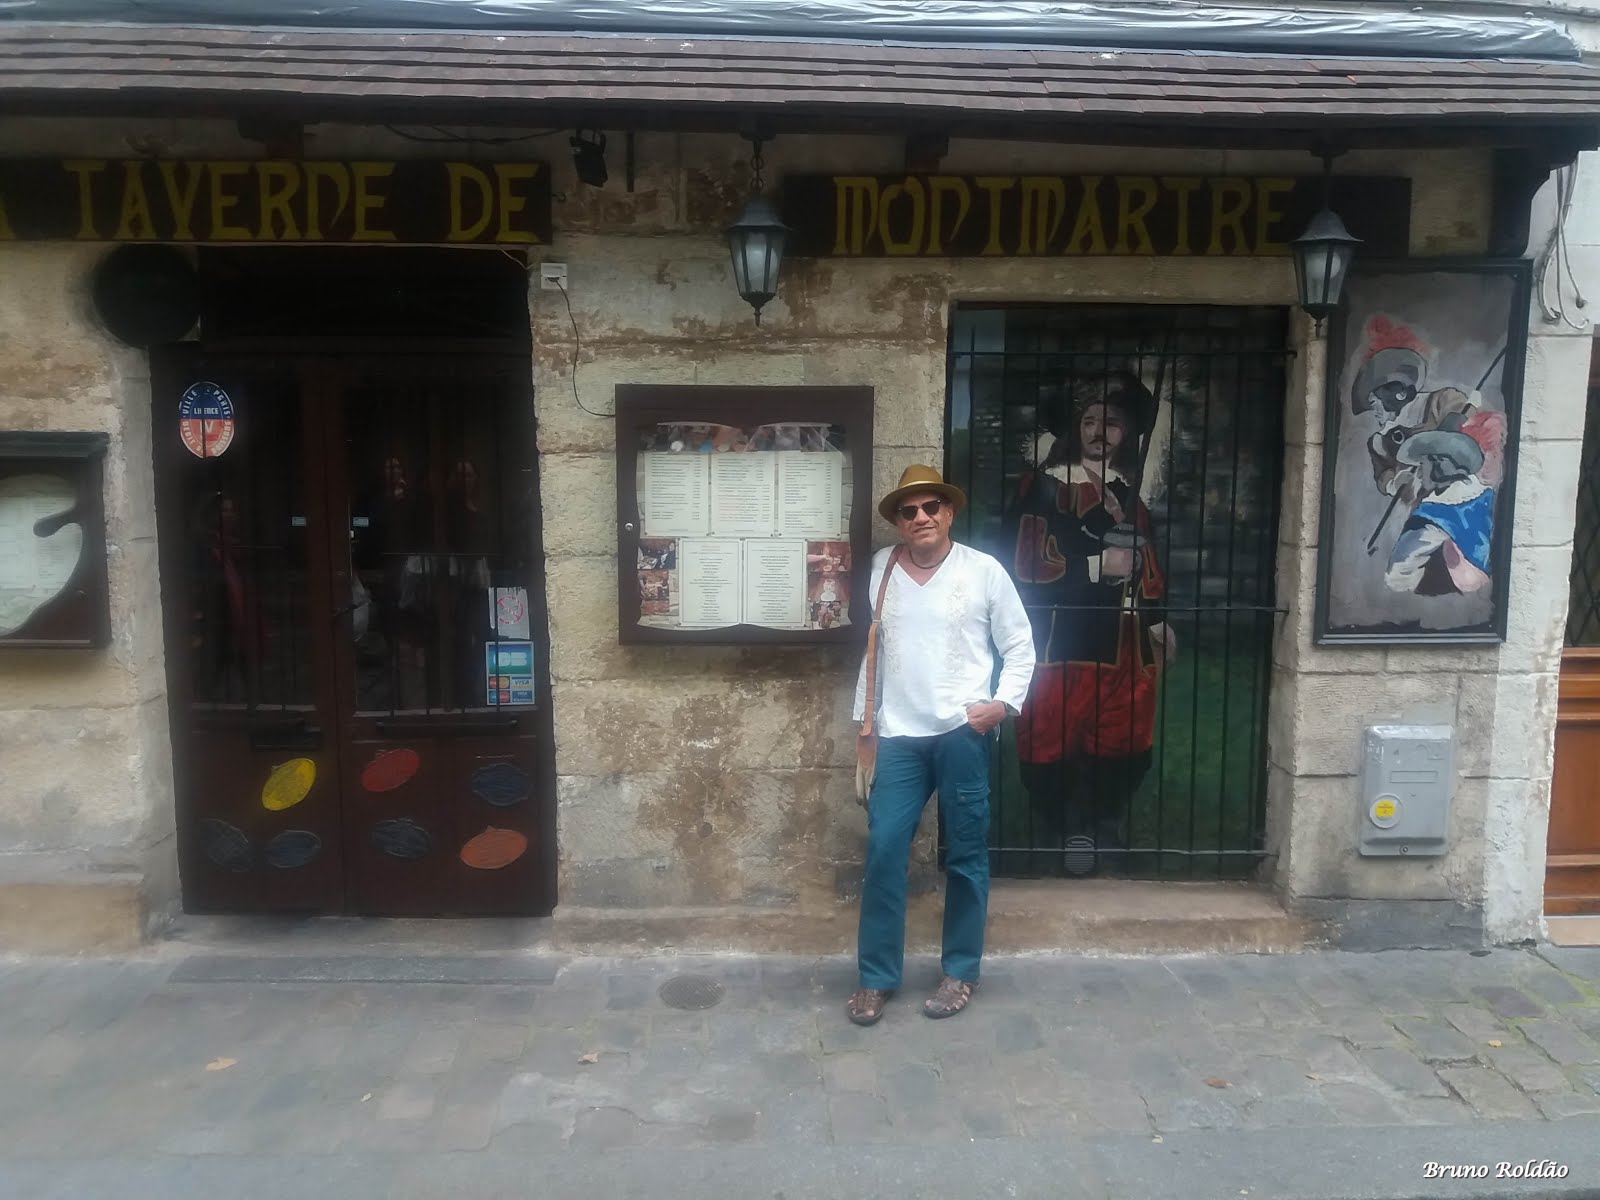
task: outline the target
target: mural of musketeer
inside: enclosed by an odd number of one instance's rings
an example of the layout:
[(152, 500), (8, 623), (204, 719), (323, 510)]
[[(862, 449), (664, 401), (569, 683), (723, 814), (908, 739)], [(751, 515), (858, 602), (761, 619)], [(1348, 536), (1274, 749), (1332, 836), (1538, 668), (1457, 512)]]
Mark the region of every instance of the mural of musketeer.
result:
[(1140, 497), (1141, 445), (1152, 431), (1158, 404), (1133, 372), (1113, 371), (1066, 381), (1063, 417), (1036, 439), (1032, 467), (1022, 477), (1006, 521), (1006, 542), (1015, 579), (1033, 625), (1038, 665), (1015, 731), (1021, 772), (1032, 810), (1034, 847), (1067, 849), (1055, 857), (1069, 874), (1089, 873), (1101, 864), (1100, 851), (1127, 847), (1130, 802), (1151, 765), (1159, 673), (1177, 647), (1162, 608), (1166, 580), (1154, 550), (1152, 517)]
[[(1503, 360), (1504, 350), (1483, 370), (1482, 364), (1432, 363), (1430, 349), (1405, 325), (1380, 316), (1368, 325), (1366, 355), (1353, 383), (1350, 398), (1352, 414), (1376, 418), (1377, 426), (1367, 443), (1376, 489), (1391, 498), (1389, 509), (1368, 543), (1368, 553), (1376, 551), (1385, 525), (1390, 527), (1396, 508), (1404, 509), (1384, 574), (1384, 582), (1391, 591), (1431, 596), (1472, 593), (1488, 585), (1496, 490), (1503, 481), (1507, 428), (1505, 414), (1485, 408), (1479, 391)], [(1452, 368), (1469, 379), (1483, 372), (1478, 388), (1428, 387), (1430, 364), (1436, 375)]]

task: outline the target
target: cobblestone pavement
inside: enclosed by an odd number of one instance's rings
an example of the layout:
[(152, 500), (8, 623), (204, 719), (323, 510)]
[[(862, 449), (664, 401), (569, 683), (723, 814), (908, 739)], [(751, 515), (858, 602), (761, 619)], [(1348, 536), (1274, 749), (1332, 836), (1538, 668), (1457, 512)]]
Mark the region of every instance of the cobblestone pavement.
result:
[[(847, 959), (717, 958), (564, 959), (505, 956), (330, 958), (228, 956), (0, 963), (0, 1165), (65, 1180), (50, 1164), (189, 1162), (204, 1156), (312, 1161), (318, 1156), (478, 1153), (558, 1166), (618, 1148), (816, 1152), (1013, 1142), (1049, 1146), (1120, 1137), (1155, 1146), (1200, 1131), (1302, 1136), (1447, 1127), (1521, 1128), (1578, 1119), (1592, 1154), (1568, 1169), (1600, 1189), (1600, 950), (1527, 950), (1118, 959), (1049, 956), (990, 959), (970, 1010), (949, 1021), (926, 1021), (919, 1004), (938, 977), (936, 963), (919, 959), (878, 1027), (854, 1028), (842, 1016), (854, 969)], [(662, 1001), (662, 984), (680, 975), (707, 976), (722, 988), (713, 1008), (683, 1011)], [(1456, 1195), (1415, 1186), (1407, 1195)]]

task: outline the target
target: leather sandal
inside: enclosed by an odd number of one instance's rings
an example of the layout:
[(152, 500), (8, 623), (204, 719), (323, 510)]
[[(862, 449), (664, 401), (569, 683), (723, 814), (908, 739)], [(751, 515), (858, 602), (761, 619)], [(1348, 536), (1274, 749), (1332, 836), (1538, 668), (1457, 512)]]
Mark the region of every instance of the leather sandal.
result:
[(924, 1004), (923, 1009), (926, 1016), (935, 1019), (941, 1019), (955, 1015), (964, 1009), (970, 1001), (976, 983), (961, 980), (948, 976), (944, 976), (934, 993)]
[(851, 995), (846, 1005), (848, 1018), (852, 1023), (863, 1026), (875, 1024), (882, 1017), (887, 1000), (894, 994), (892, 989), (859, 988)]

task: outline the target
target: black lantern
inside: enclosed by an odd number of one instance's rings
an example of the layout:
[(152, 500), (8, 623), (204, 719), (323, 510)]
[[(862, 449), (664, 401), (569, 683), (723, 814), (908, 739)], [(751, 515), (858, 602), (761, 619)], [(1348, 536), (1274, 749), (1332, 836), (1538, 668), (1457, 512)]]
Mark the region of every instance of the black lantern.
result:
[(735, 285), (740, 296), (753, 306), (757, 326), (764, 305), (775, 297), (789, 229), (772, 206), (760, 193), (763, 189), (761, 139), (753, 138), (752, 194), (734, 223), (727, 230)]
[(569, 142), (573, 151), (575, 172), (581, 183), (598, 188), (603, 187), (609, 177), (605, 158), (606, 136), (598, 131), (577, 129)]
[(1331, 155), (1324, 154), (1324, 200), (1322, 209), (1311, 218), (1304, 232), (1290, 243), (1294, 259), (1300, 305), (1315, 321), (1320, 335), (1322, 321), (1338, 307), (1343, 287), (1356, 247), (1361, 241), (1349, 233), (1341, 219), (1331, 208), (1329, 201), (1331, 186)]

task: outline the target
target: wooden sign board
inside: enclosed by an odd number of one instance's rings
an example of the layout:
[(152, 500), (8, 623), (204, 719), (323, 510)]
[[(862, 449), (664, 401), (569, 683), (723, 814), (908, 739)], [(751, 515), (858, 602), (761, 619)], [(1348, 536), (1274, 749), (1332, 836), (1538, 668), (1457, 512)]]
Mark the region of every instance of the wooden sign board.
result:
[(534, 162), (471, 163), (431, 160), (389, 161), (265, 161), (48, 159), (0, 161), (0, 239), (237, 244), (286, 244), (547, 245), (551, 235), (551, 188), (547, 165)]
[[(1324, 183), (1320, 177), (1220, 177), (1132, 175), (836, 175), (790, 177), (784, 181), (783, 218), (793, 230), (788, 253), (801, 257), (900, 257), (1219, 256), (1283, 255), (1324, 201)], [(1334, 179), (1330, 202), (1368, 256), (1405, 257), (1409, 248), (1410, 180), (1384, 177)]]

